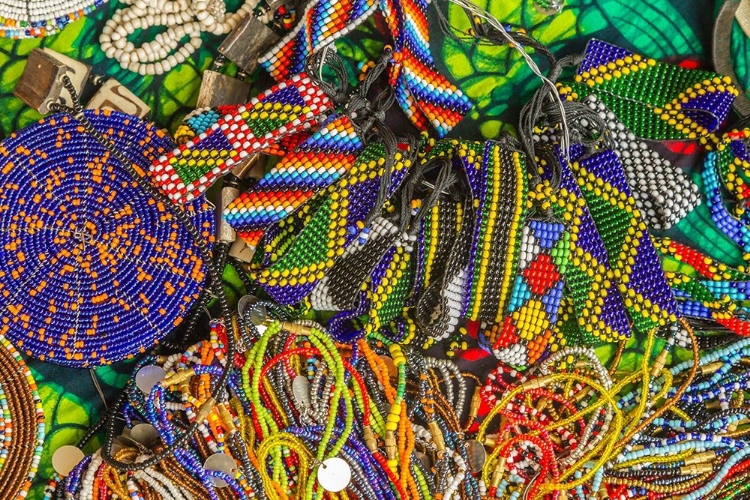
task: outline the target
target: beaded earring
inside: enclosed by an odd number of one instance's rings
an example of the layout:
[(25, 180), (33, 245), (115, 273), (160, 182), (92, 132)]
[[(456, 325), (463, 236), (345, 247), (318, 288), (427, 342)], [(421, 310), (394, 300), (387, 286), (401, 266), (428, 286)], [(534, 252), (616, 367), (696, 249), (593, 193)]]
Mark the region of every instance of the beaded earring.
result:
[(317, 125), (318, 121), (328, 110), (333, 108), (333, 103), (321, 88), (303, 72), (266, 91), (245, 105), (240, 106), (214, 123), (206, 130), (185, 144), (161, 157), (151, 165), (151, 171), (157, 183), (172, 200), (179, 203), (189, 202), (209, 188), (218, 178), (227, 173), (241, 161), (253, 154), (260, 153), (284, 137), (296, 134)]
[[(6, 314), (0, 331), (28, 355), (50, 362), (79, 367), (114, 362), (141, 353), (178, 326), (198, 297), (206, 278), (206, 267), (192, 238), (172, 214), (143, 191), (118, 161), (75, 120), (66, 115), (54, 115), (7, 138), (0, 148), (4, 181), (0, 196), (6, 201), (0, 206), (3, 246), (9, 250), (0, 282)], [(134, 163), (136, 168), (145, 169), (156, 157), (174, 147), (171, 141), (155, 128), (134, 117), (115, 112), (85, 110), (84, 117)], [(190, 203), (186, 209), (204, 239), (210, 241), (213, 236), (213, 216), (211, 207), (201, 198)]]
[(21, 356), (4, 336), (0, 336), (0, 484), (3, 488), (3, 497), (12, 500), (20, 500), (26, 498), (36, 474), (40, 462), (45, 434), (44, 415), (41, 402), (33, 376)]
[(716, 131), (725, 119), (738, 92), (728, 77), (723, 77), (706, 71), (692, 70), (646, 58), (622, 48), (594, 39), (588, 43), (583, 58), (571, 87), (583, 100), (592, 93), (630, 130), (639, 138), (655, 140), (675, 140), (698, 139), (704, 144), (709, 140), (708, 135)]

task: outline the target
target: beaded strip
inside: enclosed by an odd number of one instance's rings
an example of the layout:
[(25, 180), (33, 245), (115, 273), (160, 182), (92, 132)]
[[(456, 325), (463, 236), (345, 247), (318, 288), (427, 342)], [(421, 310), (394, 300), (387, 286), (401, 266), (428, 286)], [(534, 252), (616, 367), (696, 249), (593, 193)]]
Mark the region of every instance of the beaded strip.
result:
[[(347, 175), (343, 177), (325, 193), (326, 197), (317, 211), (294, 236), (294, 240), (284, 253), (280, 253), (277, 240), (271, 245), (266, 245), (265, 251), (274, 253), (277, 257), (272, 265), (252, 275), (259, 285), (279, 304), (294, 304), (311, 293), (318, 283), (326, 279), (325, 274), (344, 253), (349, 245), (355, 244), (363, 235), (365, 219), (374, 208), (385, 168), (384, 158), (386, 151), (382, 144), (373, 141), (357, 158)], [(390, 173), (388, 197), (400, 186), (411, 165), (414, 151), (408, 151), (408, 145), (404, 145), (403, 150), (396, 153)]]
[[(201, 291), (205, 278), (205, 266), (189, 234), (167, 209), (148, 196), (99, 142), (89, 136), (78, 122), (65, 115), (54, 115), (7, 138), (0, 146), (2, 185), (0, 189), (0, 238), (7, 257), (0, 264), (0, 298), (3, 314), (0, 331), (30, 356), (47, 361), (77, 367), (109, 363), (139, 354), (163, 337), (182, 321)], [(145, 169), (156, 158), (173, 147), (173, 143), (157, 129), (136, 118), (116, 112), (86, 110), (85, 117), (135, 163), (136, 168)], [(213, 238), (213, 210), (202, 198), (187, 206), (204, 238)]]
[(655, 140), (678, 139), (699, 139), (705, 143), (708, 135), (717, 130), (724, 121), (738, 92), (728, 77), (723, 77), (706, 71), (692, 70), (646, 58), (622, 48), (594, 39), (588, 43), (583, 60), (578, 68), (572, 89), (583, 98), (593, 93), (638, 137)]
[(249, 190), (243, 193), (226, 207), (223, 213), (225, 219), (249, 246), (256, 247), (263, 235), (263, 230), (270, 225), (283, 219), (309, 200), (319, 191), (334, 183), (351, 169), (365, 146), (349, 115), (334, 115), (306, 140), (293, 151), (288, 154)]
[(559, 189), (554, 191), (546, 179), (529, 196), (538, 202), (543, 210), (550, 210), (558, 220), (562, 220), (570, 230), (570, 260), (565, 277), (572, 301), (579, 329), (583, 335), (581, 341), (588, 346), (596, 337), (609, 342), (630, 337), (630, 327), (622, 298), (618, 291), (605, 245), (598, 231), (588, 206), (567, 162), (561, 157), (561, 167)]
[(41, 458), (45, 433), (44, 414), (41, 401), (34, 378), (21, 356), (5, 337), (0, 336), (0, 482), (3, 498), (10, 500), (21, 500), (27, 497), (28, 492), (36, 475)]
[(676, 321), (677, 306), (667, 284), (656, 252), (651, 242), (647, 227), (641, 218), (630, 191), (621, 162), (614, 152), (607, 151), (588, 156), (572, 163), (571, 167), (607, 251), (615, 279), (636, 330), (644, 332), (656, 326), (662, 326)]
[[(678, 222), (695, 208), (701, 201), (700, 191), (685, 172), (674, 166), (644, 142), (639, 140), (604, 104), (596, 95), (590, 94), (582, 101), (597, 113), (607, 126), (613, 138), (613, 149), (619, 157), (623, 165), (625, 174), (637, 207), (651, 229), (665, 230)], [(579, 98), (569, 87), (559, 87), (561, 94), (569, 100)], [(581, 124), (586, 128), (587, 123)]]
[(261, 63), (276, 80), (281, 80), (296, 71), (301, 71), (308, 57), (351, 31), (373, 14), (378, 4), (384, 15), (394, 41), (389, 81), (395, 90), (397, 101), (413, 123), (422, 131), (432, 126), (441, 137), (448, 133), (471, 108), (471, 103), (465, 95), (438, 73), (429, 48), (429, 37), (426, 13), (430, 2), (423, 0), (378, 0), (347, 0), (343, 2), (324, 0), (310, 3), (298, 27), (260, 59)]
[(468, 178), (476, 214), (475, 228), (468, 269), (470, 291), (466, 298), (464, 313), (467, 318), (492, 323), (500, 321), (509, 302), (514, 277), (516, 273), (521, 240), (520, 233), (527, 209), (527, 174), (524, 167), (522, 154), (498, 143), (488, 141), (484, 145), (463, 143), (458, 145), (457, 152)]
[(269, 89), (245, 105), (240, 106), (214, 123), (204, 132), (160, 158), (152, 164), (151, 170), (159, 186), (174, 202), (186, 202), (195, 198), (205, 191), (220, 177), (228, 172), (241, 161), (251, 155), (265, 150), (284, 137), (296, 134), (313, 126), (333, 105), (327, 95), (305, 74), (301, 73)]
[(374, 13), (378, 5), (377, 0), (317, 0), (309, 3), (294, 29), (283, 37), (278, 43), (259, 59), (259, 63), (265, 68), (274, 79), (281, 81), (292, 75), (304, 70), (307, 59), (313, 54), (351, 32)]
[(28, 0), (23, 2), (5, 1), (0, 8), (0, 37), (19, 39), (51, 36), (61, 31), (64, 27), (80, 18), (89, 14), (105, 3), (105, 0), (64, 0), (56, 2), (49, 2), (45, 0)]
[(519, 367), (529, 366), (548, 353), (555, 352), (566, 344), (565, 336), (556, 326), (560, 312), (565, 283), (563, 279), (567, 272), (570, 252), (570, 234), (562, 223), (539, 219), (531, 219), (523, 228), (519, 267), (504, 320), (489, 326), (479, 339), (486, 342), (493, 354), (501, 361)]
[(743, 304), (750, 299), (750, 276), (742, 269), (734, 269), (692, 248), (669, 239), (653, 239), (656, 249), (663, 255), (678, 261), (688, 268), (682, 272), (666, 272), (666, 276), (675, 295), (681, 315), (691, 318), (698, 318), (713, 321), (740, 335), (750, 336), (750, 323), (747, 319), (750, 309)]

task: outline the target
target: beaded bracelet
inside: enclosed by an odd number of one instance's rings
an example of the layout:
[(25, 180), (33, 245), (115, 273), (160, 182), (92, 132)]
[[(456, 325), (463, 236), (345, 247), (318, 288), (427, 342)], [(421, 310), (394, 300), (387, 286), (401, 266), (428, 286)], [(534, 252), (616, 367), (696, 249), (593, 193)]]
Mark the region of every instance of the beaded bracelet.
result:
[(36, 2), (28, 6), (26, 2), (5, 2), (0, 10), (0, 37), (19, 39), (27, 38), (44, 37), (56, 34), (69, 24), (90, 13), (104, 4), (104, 0), (66, 0), (54, 3)]
[[(0, 217), (4, 222), (2, 234), (4, 248), (13, 249), (4, 262), (0, 288), (5, 289), (3, 310), (8, 315), (1, 332), (31, 357), (75, 367), (111, 363), (143, 352), (178, 326), (198, 297), (205, 280), (206, 268), (193, 240), (169, 210), (142, 190), (118, 161), (75, 120), (66, 115), (54, 115), (6, 138), (0, 149), (5, 180), (2, 191), (7, 203), (0, 207)], [(155, 128), (134, 117), (115, 112), (86, 110), (83, 115), (96, 129), (107, 131), (103, 136), (136, 162), (137, 168), (145, 169), (157, 156), (173, 147), (171, 141)], [(185, 207), (204, 240), (212, 240), (213, 220), (211, 207), (201, 197)]]

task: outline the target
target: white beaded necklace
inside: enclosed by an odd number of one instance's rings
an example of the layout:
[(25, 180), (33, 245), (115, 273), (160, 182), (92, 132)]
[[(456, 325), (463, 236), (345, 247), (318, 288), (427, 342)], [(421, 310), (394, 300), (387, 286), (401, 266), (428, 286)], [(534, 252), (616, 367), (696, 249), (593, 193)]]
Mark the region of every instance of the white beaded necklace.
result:
[[(236, 13), (227, 13), (224, 0), (124, 0), (130, 6), (116, 12), (106, 24), (99, 39), (100, 44), (107, 57), (116, 59), (124, 69), (144, 75), (160, 75), (183, 63), (198, 48), (202, 45), (201, 34), (207, 32), (216, 35), (226, 35), (247, 15), (251, 15), (260, 0), (246, 0)], [(167, 30), (156, 35), (152, 41), (143, 42), (138, 48), (127, 38), (140, 29), (144, 29), (164, 26)]]

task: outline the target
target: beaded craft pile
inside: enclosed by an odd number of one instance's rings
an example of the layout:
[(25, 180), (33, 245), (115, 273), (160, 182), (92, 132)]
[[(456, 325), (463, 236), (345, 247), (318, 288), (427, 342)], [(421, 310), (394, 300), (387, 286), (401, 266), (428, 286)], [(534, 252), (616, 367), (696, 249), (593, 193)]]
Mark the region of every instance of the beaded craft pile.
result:
[[(471, 500), (738, 499), (750, 497), (750, 339), (750, 309), (750, 221), (746, 212), (750, 193), (750, 130), (740, 125), (718, 137), (739, 91), (728, 77), (657, 61), (595, 39), (580, 54), (557, 60), (544, 46), (465, 0), (450, 1), (468, 14), (465, 32), (438, 16), (443, 34), (484, 47), (505, 44), (522, 53), (542, 85), (521, 112), (517, 132), (479, 141), (447, 136), (472, 107), (465, 94), (440, 74), (430, 49), (426, 0), (313, 0), (305, 6), (281, 6), (289, 21), (270, 28), (268, 3), (248, 0), (235, 15), (219, 0), (155, 4), (138, 0), (108, 23), (100, 39), (107, 56), (142, 74), (160, 74), (191, 56), (206, 30), (223, 35), (248, 15), (203, 83), (219, 82), (210, 105), (188, 113), (173, 140), (154, 125), (111, 109), (84, 109), (69, 70), (45, 59), (57, 73), (41, 102), (52, 114), (0, 142), (0, 447), (0, 498), (25, 499), (39, 469), (54, 470), (43, 499), (224, 500)], [(34, 377), (21, 355), (75, 369), (121, 362), (132, 374), (117, 400), (108, 398), (90, 372), (108, 413), (76, 442), (44, 453), (44, 413)], [(744, 265), (730, 265), (660, 233), (684, 222), (700, 206), (743, 257)], [(360, 61), (354, 72), (333, 45), (372, 16), (389, 43), (378, 61)], [(280, 41), (258, 61), (277, 83), (243, 104), (228, 88), (249, 85), (233, 44), (249, 40), (250, 64), (271, 45), (254, 28)], [(646, 141), (689, 141), (706, 150), (700, 179), (682, 170)], [(169, 28), (138, 50), (127, 38), (153, 21)], [(6, 36), (35, 36), (54, 27), (33, 23)], [(535, 6), (551, 15), (561, 10), (561, 1), (536, 1)], [(239, 65), (236, 77), (219, 73), (225, 57)], [(549, 58), (550, 72), (545, 77), (531, 55)], [(565, 66), (577, 66), (569, 82), (558, 80)], [(230, 291), (224, 270), (238, 277)], [(360, 77), (353, 91), (348, 84), (352, 72)]]

